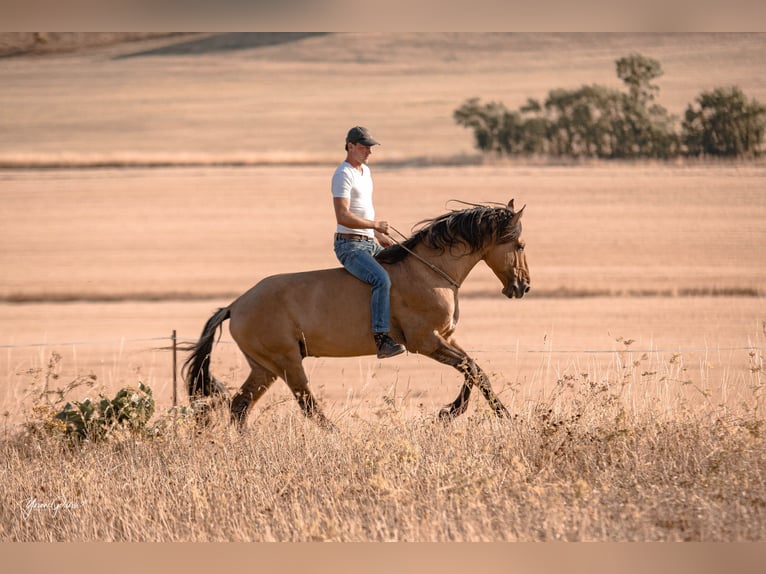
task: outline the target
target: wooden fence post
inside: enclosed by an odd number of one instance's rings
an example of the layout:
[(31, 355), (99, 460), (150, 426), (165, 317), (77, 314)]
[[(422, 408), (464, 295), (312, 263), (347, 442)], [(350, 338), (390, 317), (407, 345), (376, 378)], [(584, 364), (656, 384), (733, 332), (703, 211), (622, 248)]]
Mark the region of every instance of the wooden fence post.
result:
[(173, 374), (172, 378), (173, 382), (173, 407), (177, 407), (177, 336), (175, 328), (172, 332), (172, 352)]

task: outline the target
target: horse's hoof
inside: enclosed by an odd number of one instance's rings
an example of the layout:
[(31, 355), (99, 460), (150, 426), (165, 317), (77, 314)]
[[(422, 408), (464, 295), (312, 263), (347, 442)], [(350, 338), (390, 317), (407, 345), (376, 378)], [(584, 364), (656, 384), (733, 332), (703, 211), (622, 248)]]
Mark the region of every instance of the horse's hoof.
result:
[(315, 420), (320, 429), (330, 432), (334, 432), (337, 431), (337, 427), (328, 419), (321, 415), (317, 416)]
[(337, 428), (333, 423), (329, 422), (322, 424), (319, 426), (324, 430), (331, 433), (337, 432)]

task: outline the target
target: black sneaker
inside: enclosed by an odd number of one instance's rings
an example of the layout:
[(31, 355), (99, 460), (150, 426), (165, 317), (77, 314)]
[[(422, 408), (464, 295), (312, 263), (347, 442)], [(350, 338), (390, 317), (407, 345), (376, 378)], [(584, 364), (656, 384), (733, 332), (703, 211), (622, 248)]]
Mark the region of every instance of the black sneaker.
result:
[(381, 359), (393, 357), (398, 355), (404, 353), (406, 349), (403, 345), (397, 343), (386, 333), (375, 333), (374, 337), (377, 347), (377, 357)]

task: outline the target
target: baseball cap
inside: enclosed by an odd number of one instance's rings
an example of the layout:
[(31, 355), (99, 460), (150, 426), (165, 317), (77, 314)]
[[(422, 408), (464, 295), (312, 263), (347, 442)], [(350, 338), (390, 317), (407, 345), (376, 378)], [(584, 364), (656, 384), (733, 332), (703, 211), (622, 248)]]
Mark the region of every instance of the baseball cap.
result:
[(361, 144), (367, 146), (379, 145), (379, 142), (372, 137), (366, 127), (356, 126), (349, 130), (346, 139), (346, 143), (350, 143)]

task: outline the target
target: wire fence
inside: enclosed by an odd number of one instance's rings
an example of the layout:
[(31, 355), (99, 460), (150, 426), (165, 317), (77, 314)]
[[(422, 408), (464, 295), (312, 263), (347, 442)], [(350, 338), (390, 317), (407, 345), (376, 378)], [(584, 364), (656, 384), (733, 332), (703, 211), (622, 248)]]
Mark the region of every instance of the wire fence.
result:
[[(78, 346), (93, 345), (109, 345), (126, 343), (139, 342), (165, 341), (172, 340), (172, 337), (163, 336), (165, 337), (140, 338), (134, 339), (124, 339), (126, 338), (94, 341), (51, 342), (31, 343), (15, 345), (0, 345), (0, 349), (16, 349), (25, 348), (48, 347)], [(180, 338), (178, 341), (181, 342)]]
[[(476, 348), (467, 350), (474, 353), (481, 352), (513, 353), (514, 354), (521, 352), (529, 353), (574, 354), (644, 353), (689, 353), (711, 351), (710, 347), (684, 348), (663, 348), (659, 349), (653, 348), (634, 349), (626, 346), (625, 348), (602, 349), (555, 349), (551, 348), (539, 349), (529, 349), (522, 351), (515, 348), (501, 347)], [(166, 336), (126, 339), (128, 338), (81, 341), (49, 342), (42, 342), (6, 345), (0, 345), (0, 349), (14, 349), (43, 347), (57, 347), (94, 345), (110, 345), (128, 343), (144, 342), (167, 341), (179, 343), (197, 343), (197, 338), (182, 338), (175, 335)], [(758, 345), (749, 345), (733, 347), (715, 347), (716, 350), (726, 351), (751, 350), (766, 350), (766, 347)], [(230, 340), (222, 339), (215, 342), (222, 344), (235, 344)]]
[[(166, 347), (160, 347), (159, 350), (167, 350), (172, 351), (172, 372), (173, 406), (177, 405), (178, 398), (177, 389), (178, 358), (179, 344), (188, 343), (196, 343), (197, 338), (178, 338), (177, 333), (174, 329), (170, 336), (164, 336), (126, 339), (128, 338), (81, 341), (55, 342), (43, 342), (0, 345), (0, 349), (9, 349), (91, 346), (166, 341), (171, 344)], [(511, 348), (503, 347), (467, 349), (468, 353), (549, 354), (619, 354), (626, 353), (630, 354), (677, 353), (700, 353), (709, 352), (711, 348), (692, 348), (658, 349), (652, 348), (646, 349), (630, 348), (624, 344), (624, 348), (602, 349), (555, 349), (551, 348), (522, 350), (518, 348)], [(766, 347), (758, 345), (748, 345), (733, 347), (715, 347), (716, 351), (764, 351)], [(221, 339), (216, 342), (220, 344), (233, 344), (233, 341)]]

